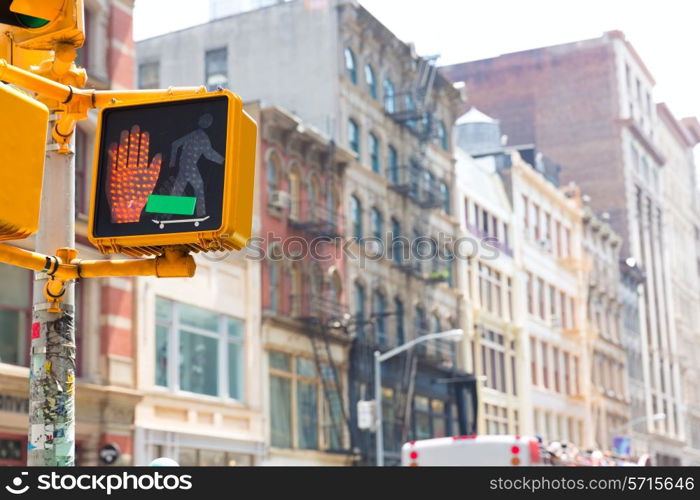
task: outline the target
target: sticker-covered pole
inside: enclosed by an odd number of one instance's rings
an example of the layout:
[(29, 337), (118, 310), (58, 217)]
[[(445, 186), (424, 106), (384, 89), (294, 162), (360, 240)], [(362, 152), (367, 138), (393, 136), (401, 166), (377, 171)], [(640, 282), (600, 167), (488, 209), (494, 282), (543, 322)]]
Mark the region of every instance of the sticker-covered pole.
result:
[[(75, 316), (74, 285), (72, 281), (66, 281), (64, 294), (58, 304), (59, 312), (51, 312), (56, 303), (50, 302), (45, 295), (46, 284), (50, 277), (45, 273), (38, 272), (34, 283), (33, 316), (31, 332), (28, 461), (28, 466), (73, 466), (75, 462)], [(50, 256), (60, 248), (74, 248), (75, 192), (74, 176), (75, 158), (73, 151), (59, 153), (59, 147), (49, 131), (44, 174), (39, 230), (36, 239), (36, 251)]]

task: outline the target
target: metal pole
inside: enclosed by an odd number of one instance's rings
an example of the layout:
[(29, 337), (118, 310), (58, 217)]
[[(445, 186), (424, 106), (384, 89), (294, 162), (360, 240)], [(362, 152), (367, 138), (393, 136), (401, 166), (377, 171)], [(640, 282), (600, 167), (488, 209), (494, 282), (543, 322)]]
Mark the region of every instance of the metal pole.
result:
[[(31, 331), (28, 466), (74, 466), (75, 457), (75, 307), (73, 282), (67, 282), (59, 313), (48, 312), (50, 305), (44, 295), (44, 289), (49, 277), (44, 273), (36, 273), (34, 284), (33, 309), (33, 321)], [(54, 119), (53, 115), (48, 134), (40, 217), (40, 228), (36, 236), (36, 251), (52, 256), (59, 248), (75, 248), (75, 210), (75, 154), (58, 153), (58, 145), (51, 137)]]
[(376, 431), (375, 435), (376, 441), (376, 465), (380, 467), (384, 465), (383, 432), (382, 398), (381, 383), (381, 368), (380, 351), (374, 351), (374, 372), (375, 400), (375, 419)]

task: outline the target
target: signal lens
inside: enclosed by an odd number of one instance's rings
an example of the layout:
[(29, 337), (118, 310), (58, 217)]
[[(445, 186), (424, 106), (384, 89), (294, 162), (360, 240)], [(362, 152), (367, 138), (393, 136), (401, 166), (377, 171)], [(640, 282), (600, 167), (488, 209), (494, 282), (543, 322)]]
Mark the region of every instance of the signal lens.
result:
[(40, 28), (47, 25), (51, 21), (44, 19), (40, 18), (26, 15), (17, 13), (16, 16), (18, 21), (20, 25), (26, 28)]

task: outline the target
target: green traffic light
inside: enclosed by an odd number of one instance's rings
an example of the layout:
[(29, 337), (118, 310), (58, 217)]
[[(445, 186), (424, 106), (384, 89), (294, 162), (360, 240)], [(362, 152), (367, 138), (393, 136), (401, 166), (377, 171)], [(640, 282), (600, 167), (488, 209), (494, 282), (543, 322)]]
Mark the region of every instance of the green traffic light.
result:
[(16, 16), (19, 23), (22, 27), (29, 28), (40, 28), (47, 25), (51, 21), (44, 19), (40, 18), (26, 15), (17, 13)]

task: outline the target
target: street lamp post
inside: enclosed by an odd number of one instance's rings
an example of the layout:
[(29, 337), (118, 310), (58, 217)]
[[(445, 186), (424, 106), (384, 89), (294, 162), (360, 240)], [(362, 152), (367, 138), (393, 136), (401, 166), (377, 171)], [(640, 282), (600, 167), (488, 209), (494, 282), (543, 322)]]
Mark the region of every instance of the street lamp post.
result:
[(454, 329), (441, 332), (432, 333), (421, 336), (414, 339), (388, 351), (383, 354), (377, 350), (374, 353), (374, 375), (375, 397), (375, 415), (376, 437), (376, 466), (384, 466), (383, 429), (381, 378), (381, 363), (411, 348), (417, 344), (431, 340), (446, 339), (459, 339), (463, 337), (464, 333), (462, 329)]

